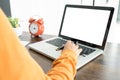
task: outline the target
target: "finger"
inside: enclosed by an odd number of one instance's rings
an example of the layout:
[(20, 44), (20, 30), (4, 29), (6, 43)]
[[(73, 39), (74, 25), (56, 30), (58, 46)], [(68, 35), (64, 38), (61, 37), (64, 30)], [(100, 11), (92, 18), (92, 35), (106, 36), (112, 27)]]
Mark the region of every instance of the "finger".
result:
[(82, 48), (81, 48), (78, 50), (80, 54), (82, 52)]
[(66, 45), (70, 44), (70, 40), (69, 40), (64, 44)]
[(76, 47), (79, 48), (79, 45), (76, 44)]
[(70, 40), (67, 41), (68, 45), (69, 44), (73, 42)]
[(70, 40), (72, 45), (73, 43), (74, 45), (74, 42)]

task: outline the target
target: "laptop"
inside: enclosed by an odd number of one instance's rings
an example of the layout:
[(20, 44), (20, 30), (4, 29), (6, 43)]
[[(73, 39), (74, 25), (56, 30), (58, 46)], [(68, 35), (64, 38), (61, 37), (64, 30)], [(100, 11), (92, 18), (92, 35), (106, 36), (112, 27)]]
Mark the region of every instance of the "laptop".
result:
[(83, 50), (79, 56), (78, 58), (78, 62), (76, 68), (77, 69), (78, 69), (85, 65), (103, 53), (107, 39), (108, 33), (109, 33), (110, 25), (112, 20), (114, 9), (113, 7), (106, 7), (94, 6), (76, 5), (66, 4), (64, 10), (62, 19), (60, 28), (59, 33), (57, 37), (55, 37), (45, 40), (31, 44), (28, 45), (29, 48), (34, 50), (54, 60), (58, 58), (61, 54), (61, 50), (55, 50), (57, 49), (66, 43), (67, 40), (72, 40), (73, 42), (77, 42), (82, 49), (83, 47)]

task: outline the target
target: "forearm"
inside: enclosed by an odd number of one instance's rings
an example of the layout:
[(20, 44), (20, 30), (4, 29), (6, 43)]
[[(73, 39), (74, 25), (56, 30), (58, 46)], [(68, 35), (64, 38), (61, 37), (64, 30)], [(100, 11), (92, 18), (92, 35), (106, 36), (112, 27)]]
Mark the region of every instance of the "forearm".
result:
[(64, 50), (66, 51), (63, 51), (61, 56), (59, 57), (61, 58), (59, 58), (53, 62), (53, 66), (51, 70), (49, 71), (47, 75), (52, 79), (56, 80), (60, 79), (58, 80), (73, 80), (76, 73), (76, 57), (73, 52), (69, 50)]

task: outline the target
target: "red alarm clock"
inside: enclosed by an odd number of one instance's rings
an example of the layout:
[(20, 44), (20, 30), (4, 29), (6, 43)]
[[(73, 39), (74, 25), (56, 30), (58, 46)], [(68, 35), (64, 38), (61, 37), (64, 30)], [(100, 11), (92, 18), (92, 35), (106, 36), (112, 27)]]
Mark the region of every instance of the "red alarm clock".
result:
[(44, 24), (43, 26), (44, 22), (42, 18), (37, 20), (33, 18), (30, 18), (29, 21), (30, 25), (29, 23), (29, 31), (31, 35), (36, 36), (42, 35), (44, 31)]

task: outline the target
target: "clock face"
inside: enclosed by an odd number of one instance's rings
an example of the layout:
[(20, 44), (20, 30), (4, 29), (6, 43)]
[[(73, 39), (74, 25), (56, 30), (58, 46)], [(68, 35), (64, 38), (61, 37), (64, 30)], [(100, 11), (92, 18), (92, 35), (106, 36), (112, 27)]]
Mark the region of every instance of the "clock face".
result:
[(32, 34), (36, 34), (38, 32), (38, 28), (37, 24), (33, 23), (30, 25), (30, 31)]

